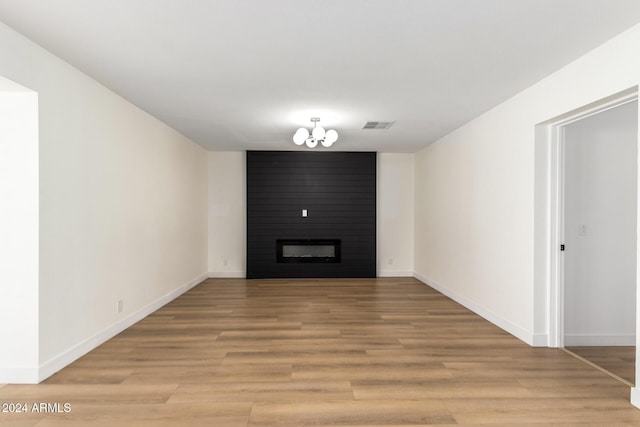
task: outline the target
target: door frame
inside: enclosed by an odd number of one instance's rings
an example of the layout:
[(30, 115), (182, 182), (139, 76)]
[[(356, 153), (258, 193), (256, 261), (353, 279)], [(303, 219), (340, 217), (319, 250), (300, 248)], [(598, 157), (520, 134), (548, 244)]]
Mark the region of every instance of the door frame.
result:
[(546, 160), (548, 164), (547, 211), (547, 233), (546, 240), (548, 244), (547, 251), (548, 256), (547, 263), (547, 290), (548, 336), (547, 343), (548, 347), (563, 348), (565, 328), (564, 321), (565, 316), (564, 297), (565, 286), (564, 277), (564, 254), (560, 246), (564, 244), (564, 219), (565, 137), (565, 128), (570, 124), (638, 100), (638, 87), (633, 88), (553, 119), (540, 125), (543, 133), (543, 142), (547, 142), (548, 154)]

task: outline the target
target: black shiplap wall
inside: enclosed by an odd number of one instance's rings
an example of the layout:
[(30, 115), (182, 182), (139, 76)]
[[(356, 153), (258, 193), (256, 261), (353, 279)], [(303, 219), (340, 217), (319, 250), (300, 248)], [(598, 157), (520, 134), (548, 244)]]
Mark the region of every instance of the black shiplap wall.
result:
[[(277, 278), (376, 277), (376, 152), (309, 152), (247, 151), (247, 278)], [(278, 263), (276, 257), (276, 239), (341, 239), (341, 263)], [(302, 218), (302, 209), (308, 209), (308, 218)]]

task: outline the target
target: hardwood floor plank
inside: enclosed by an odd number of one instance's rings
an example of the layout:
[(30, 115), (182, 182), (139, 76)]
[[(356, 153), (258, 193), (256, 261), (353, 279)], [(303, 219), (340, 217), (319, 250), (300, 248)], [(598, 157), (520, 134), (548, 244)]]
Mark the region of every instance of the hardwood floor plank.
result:
[(582, 425), (598, 424), (609, 426), (627, 423), (634, 425), (639, 425), (640, 421), (639, 411), (623, 399), (605, 398), (561, 399), (550, 398), (542, 399), (538, 398), (530, 399), (470, 399), (445, 399), (444, 402), (458, 423), (471, 425), (492, 423), (518, 426), (527, 423), (562, 423)]
[(530, 361), (524, 362), (512, 360), (495, 363), (489, 362), (444, 362), (443, 364), (452, 377), (456, 378), (472, 380), (487, 379), (505, 379), (509, 378), (514, 379), (540, 378), (559, 379), (584, 378), (601, 378), (601, 375), (597, 371), (584, 366), (577, 366), (572, 363), (559, 364), (545, 367)]
[(250, 402), (224, 402), (220, 403), (212, 402), (192, 402), (188, 403), (160, 404), (134, 404), (120, 407), (101, 405), (88, 405), (79, 407), (70, 413), (48, 418), (35, 425), (38, 427), (95, 426), (182, 426), (186, 427), (197, 426), (215, 426), (246, 427), (252, 405)]
[(288, 339), (326, 338), (340, 337), (340, 330), (336, 329), (321, 329), (308, 331), (298, 330), (275, 330), (247, 331), (233, 330), (222, 332), (217, 341), (232, 340), (265, 340)]
[(0, 402), (26, 402), (30, 404), (42, 402), (63, 402), (78, 403), (98, 401), (102, 404), (120, 405), (134, 403), (165, 403), (178, 388), (178, 384), (170, 384), (166, 384), (121, 386), (117, 384), (40, 384), (36, 386), (28, 385), (13, 385), (0, 389)]
[(257, 382), (213, 384), (204, 384), (181, 385), (172, 395), (167, 403), (203, 402), (207, 401), (214, 402), (228, 401), (233, 402), (249, 401), (274, 402), (305, 402), (319, 399), (336, 400), (353, 400), (351, 385), (348, 381), (287, 381), (285, 382)]
[(231, 364), (208, 367), (171, 368), (170, 372), (163, 373), (154, 368), (145, 368), (137, 369), (123, 381), (123, 384), (160, 384), (174, 382), (181, 384), (206, 384), (229, 383), (242, 383), (251, 381), (258, 382), (282, 382), (291, 380), (292, 370), (292, 365), (280, 365), (270, 364), (267, 369), (262, 365), (252, 365), (248, 364), (232, 365)]
[(97, 370), (93, 367), (89, 368), (77, 367), (74, 369), (64, 369), (58, 372), (44, 381), (43, 384), (119, 384), (130, 377), (134, 373), (134, 369), (128, 369), (116, 368), (112, 369), (108, 368)]
[(258, 403), (252, 408), (248, 426), (351, 426), (355, 425), (370, 426), (393, 425), (412, 426), (410, 425), (457, 424), (441, 400), (389, 400), (375, 401), (315, 401), (295, 403)]
[(227, 354), (223, 361), (223, 364), (274, 364), (292, 364), (296, 363), (311, 364), (328, 363), (352, 365), (353, 364), (360, 364), (367, 361), (367, 356), (365, 351), (318, 351), (308, 350), (302, 347), (296, 351), (278, 352), (280, 351), (256, 352), (234, 352)]
[(618, 397), (625, 400), (629, 395), (629, 388), (621, 383), (600, 376), (586, 379), (584, 378), (532, 378), (520, 380), (518, 382), (529, 390), (537, 397), (547, 398), (568, 397), (582, 398), (602, 396), (604, 394), (610, 397)]
[(365, 364), (343, 366), (339, 364), (310, 365), (304, 364), (293, 366), (292, 375), (292, 380), (332, 380), (345, 379), (351, 381), (377, 381), (381, 382), (396, 381), (414, 381), (453, 378), (451, 372), (442, 365), (437, 363), (431, 364), (400, 364), (396, 363), (382, 364), (367, 363)]
[(395, 349), (400, 350), (404, 348), (397, 339), (381, 338), (375, 338), (367, 336), (361, 337), (349, 337), (348, 339), (344, 337), (332, 338), (305, 338), (303, 343), (298, 339), (283, 339), (273, 340), (271, 344), (272, 348), (278, 351), (294, 351), (299, 349), (302, 343), (306, 349), (317, 351), (327, 351), (331, 352), (338, 351), (365, 351), (371, 349)]
[[(31, 412), (27, 413), (0, 413), (0, 425), (4, 425), (12, 427), (31, 427), (35, 426), (47, 417), (47, 414), (35, 412)], [(14, 400), (1, 400), (0, 398), (0, 402), (15, 403), (19, 403)]]
[(406, 399), (420, 399), (472, 398), (478, 396), (489, 398), (530, 398), (534, 396), (530, 390), (515, 380), (493, 380), (489, 383), (485, 382), (445, 379), (437, 380), (416, 382), (408, 381), (389, 381), (385, 382), (373, 381), (353, 381), (353, 391), (356, 399), (361, 400)]

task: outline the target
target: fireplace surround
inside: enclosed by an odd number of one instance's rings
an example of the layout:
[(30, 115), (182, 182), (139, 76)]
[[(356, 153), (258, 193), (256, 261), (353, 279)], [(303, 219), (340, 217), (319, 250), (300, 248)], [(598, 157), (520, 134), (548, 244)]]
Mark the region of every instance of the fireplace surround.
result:
[(247, 190), (247, 278), (359, 278), (376, 277), (376, 191), (377, 153), (368, 152), (248, 151), (246, 156)]

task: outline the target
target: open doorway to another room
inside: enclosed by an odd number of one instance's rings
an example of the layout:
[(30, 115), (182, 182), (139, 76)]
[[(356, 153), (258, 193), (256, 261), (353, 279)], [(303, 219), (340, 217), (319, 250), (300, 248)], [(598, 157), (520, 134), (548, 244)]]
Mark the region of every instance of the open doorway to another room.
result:
[(564, 345), (567, 350), (627, 382), (631, 387), (635, 383), (636, 283), (637, 174), (638, 104), (636, 99), (563, 126), (564, 163), (563, 208), (564, 220), (562, 226), (564, 238)]
[(0, 383), (38, 383), (39, 342), (39, 187), (38, 94), (0, 75), (0, 260), (0, 334), (3, 348), (11, 351), (0, 351)]

